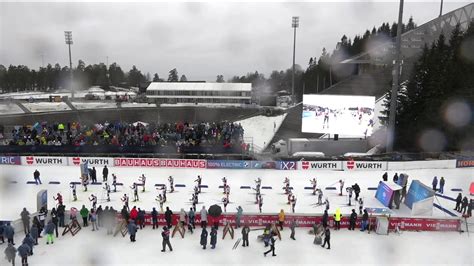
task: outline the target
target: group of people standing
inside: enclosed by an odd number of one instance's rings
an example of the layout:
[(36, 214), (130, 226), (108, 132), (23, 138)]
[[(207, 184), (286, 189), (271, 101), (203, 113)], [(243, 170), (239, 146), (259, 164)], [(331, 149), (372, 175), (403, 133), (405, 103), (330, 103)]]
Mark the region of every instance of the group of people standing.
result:
[[(59, 205), (57, 209), (53, 208), (48, 216), (48, 212), (45, 207), (42, 207), (37, 215), (32, 218), (30, 213), (25, 207), (20, 214), (21, 219), (25, 236), (20, 245), (16, 249), (14, 241), (15, 231), (12, 225), (8, 222), (4, 224), (0, 222), (0, 239), (3, 243), (5, 238), (7, 238), (8, 245), (4, 252), (9, 263), (15, 266), (16, 253), (21, 257), (22, 266), (28, 265), (28, 257), (34, 255), (33, 250), (35, 245), (38, 245), (38, 239), (42, 238), (42, 234), (46, 236), (47, 241), (46, 244), (54, 244), (54, 233), (56, 233), (56, 237), (58, 237), (58, 226), (63, 227), (64, 225), (64, 219), (65, 205)], [(47, 224), (45, 218), (49, 218)]]

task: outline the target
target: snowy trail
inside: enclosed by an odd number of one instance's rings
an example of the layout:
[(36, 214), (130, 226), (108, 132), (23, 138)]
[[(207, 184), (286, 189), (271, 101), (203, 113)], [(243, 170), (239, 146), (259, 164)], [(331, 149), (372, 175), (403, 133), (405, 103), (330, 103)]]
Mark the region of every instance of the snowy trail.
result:
[[(198, 210), (203, 205), (208, 206), (219, 203), (223, 197), (221, 177), (226, 176), (231, 189), (230, 202), (227, 208), (229, 212), (235, 212), (235, 208), (239, 205), (243, 207), (245, 213), (258, 213), (258, 207), (254, 204), (255, 198), (254, 190), (240, 189), (240, 185), (254, 187), (254, 180), (258, 177), (262, 177), (262, 186), (272, 186), (271, 190), (262, 190), (264, 204), (263, 213), (275, 213), (282, 209), (290, 213), (290, 207), (287, 203), (287, 198), (282, 189), (284, 177), (289, 177), (297, 199), (296, 213), (321, 214), (324, 206), (314, 207), (317, 197), (312, 195), (310, 190), (303, 189), (310, 186), (310, 178), (316, 177), (318, 181), (318, 187), (324, 188), (330, 186), (338, 188), (337, 183), (339, 179), (345, 180), (345, 186), (351, 185), (357, 182), (361, 188), (361, 195), (364, 199), (366, 207), (384, 207), (374, 197), (376, 191), (368, 190), (369, 187), (377, 187), (383, 171), (359, 171), (355, 172), (339, 171), (312, 171), (298, 170), (294, 171), (274, 170), (224, 170), (202, 169), (177, 169), (109, 167), (109, 185), (111, 181), (111, 173), (117, 173), (118, 181), (124, 183), (124, 187), (118, 187), (119, 192), (111, 194), (111, 203), (105, 203), (105, 195), (101, 185), (89, 185), (89, 192), (83, 192), (82, 187), (77, 186), (78, 202), (71, 202), (70, 181), (79, 181), (80, 167), (70, 166), (13, 166), (1, 165), (0, 170), (0, 180), (4, 182), (0, 186), (0, 219), (18, 219), (21, 208), (26, 207), (31, 210), (36, 210), (36, 193), (41, 189), (48, 188), (49, 206), (55, 206), (52, 196), (59, 192), (63, 195), (65, 204), (69, 209), (71, 206), (80, 207), (84, 204), (90, 208), (90, 204), (87, 198), (93, 193), (98, 197), (100, 204), (112, 206), (117, 209), (121, 209), (122, 205), (120, 198), (125, 192), (132, 198), (132, 192), (130, 188), (133, 182), (137, 182), (140, 175), (144, 173), (147, 179), (146, 193), (139, 192), (140, 201), (130, 204), (150, 210), (158, 205), (154, 199), (158, 195), (158, 191), (154, 189), (154, 184), (168, 184), (167, 177), (173, 175), (175, 184), (184, 184), (186, 188), (176, 188), (176, 193), (167, 193), (168, 201), (166, 205), (175, 211), (184, 208), (188, 209), (192, 205), (189, 203), (197, 174), (203, 177), (202, 184), (210, 186), (199, 196)], [(467, 168), (461, 169), (412, 170), (398, 171), (409, 174), (409, 181), (418, 179), (429, 186), (434, 175), (446, 177), (445, 194), (454, 198), (458, 192), (452, 192), (450, 188), (460, 188), (464, 190), (463, 195), (468, 191), (469, 185), (472, 180), (472, 169)], [(334, 211), (339, 206), (345, 215), (357, 206), (347, 207), (347, 196), (338, 196), (338, 190), (324, 190), (324, 198), (328, 197), (331, 205), (330, 212)], [(35, 169), (40, 170), (43, 186), (27, 185), (26, 181), (32, 181), (32, 174)], [(395, 211), (394, 216), (410, 216), (410, 209), (402, 204), (400, 210)], [(441, 204), (450, 211), (454, 206), (454, 202), (445, 199), (439, 198)], [(444, 212), (434, 208), (433, 215), (440, 217), (447, 217)], [(61, 185), (48, 185), (48, 181), (60, 181)], [(98, 180), (102, 181), (101, 168), (97, 168)], [(15, 180), (17, 184), (10, 184), (7, 180)], [(390, 178), (396, 172), (389, 172)]]
[[(45, 245), (46, 238), (39, 239), (39, 245), (34, 248), (35, 255), (28, 258), (30, 265), (193, 265), (322, 265), (330, 264), (371, 265), (391, 264), (396, 265), (404, 264), (411, 265), (472, 265), (473, 258), (472, 247), (472, 240), (465, 234), (460, 234), (456, 232), (404, 232), (400, 234), (380, 235), (363, 233), (358, 230), (354, 231), (343, 230), (331, 232), (331, 251), (313, 244), (314, 236), (309, 234), (307, 229), (296, 228), (296, 241), (289, 239), (289, 229), (282, 230), (282, 241), (276, 241), (276, 257), (269, 256), (264, 257), (263, 252), (269, 249), (255, 239), (262, 231), (252, 231), (249, 236), (249, 247), (244, 249), (241, 245), (235, 250), (231, 250), (237, 238), (241, 237), (240, 230), (236, 230), (236, 238), (232, 240), (229, 236), (222, 240), (222, 227), (219, 228), (216, 250), (211, 250), (209, 244), (206, 250), (202, 250), (199, 244), (200, 228), (196, 227), (194, 234), (187, 232), (184, 239), (179, 236), (170, 239), (174, 252), (161, 253), (161, 227), (157, 230), (152, 230), (150, 226), (138, 231), (135, 243), (131, 243), (128, 236), (124, 237), (120, 236), (114, 237), (106, 235), (106, 230), (102, 228), (98, 231), (92, 232), (90, 226), (82, 229), (74, 238), (68, 235), (55, 240), (54, 245)], [(0, 264), (7, 265), (4, 256), (0, 256)], [(21, 242), (22, 234), (17, 234), (16, 243)], [(16, 262), (21, 261), (17, 255)]]

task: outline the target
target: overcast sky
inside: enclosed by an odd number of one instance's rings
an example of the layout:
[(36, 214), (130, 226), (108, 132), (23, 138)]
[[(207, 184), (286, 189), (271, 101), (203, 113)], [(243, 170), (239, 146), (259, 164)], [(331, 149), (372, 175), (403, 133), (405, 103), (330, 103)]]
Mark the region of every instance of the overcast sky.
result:
[[(398, 2), (386, 2), (370, 1), (366, 2), (323, 3), (138, 3), (0, 3), (0, 65), (24, 64), (34, 68), (41, 66), (43, 53), (45, 64), (58, 62), (62, 66), (68, 64), (67, 47), (64, 42), (64, 30), (72, 30), (74, 43), (72, 47), (73, 65), (77, 64), (78, 59), (83, 59), (88, 64), (103, 62), (109, 57), (109, 63), (118, 62), (125, 72), (134, 64), (145, 73), (158, 73), (161, 78), (167, 78), (169, 70), (176, 67), (180, 75), (185, 74), (189, 80), (215, 80), (216, 75), (223, 74), (226, 80), (234, 76), (257, 70), (267, 76), (271, 71), (289, 68), (292, 62), (293, 33), (291, 26), (291, 16), (300, 16), (300, 26), (297, 31), (297, 42), (296, 63), (305, 67), (310, 56), (319, 56), (324, 46), (331, 52), (344, 33), (351, 38), (356, 34), (363, 34), (365, 29), (380, 25), (384, 22), (393, 22), (397, 20)], [(439, 2), (425, 2), (405, 2), (404, 22), (412, 15), (419, 26), (439, 15)], [(448, 12), (470, 3), (445, 0), (444, 11)]]

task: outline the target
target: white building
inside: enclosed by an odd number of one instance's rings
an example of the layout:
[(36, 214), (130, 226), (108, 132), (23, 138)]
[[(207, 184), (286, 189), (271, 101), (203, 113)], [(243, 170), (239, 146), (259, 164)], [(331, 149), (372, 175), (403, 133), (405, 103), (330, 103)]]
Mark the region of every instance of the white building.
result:
[(146, 95), (149, 102), (174, 104), (175, 103), (188, 103), (223, 104), (250, 104), (252, 96), (251, 95), (251, 83), (215, 83), (195, 82), (153, 82), (146, 88)]

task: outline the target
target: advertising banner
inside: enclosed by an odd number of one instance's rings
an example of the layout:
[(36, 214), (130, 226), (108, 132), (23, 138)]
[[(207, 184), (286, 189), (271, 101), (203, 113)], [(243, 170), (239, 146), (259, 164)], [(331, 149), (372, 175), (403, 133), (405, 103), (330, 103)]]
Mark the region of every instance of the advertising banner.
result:
[(410, 209), (412, 209), (413, 203), (429, 198), (434, 196), (434, 193), (432, 189), (427, 186), (423, 184), (418, 180), (413, 180), (410, 186), (404, 202)]
[(251, 168), (254, 169), (275, 169), (277, 168), (277, 164), (275, 161), (251, 161)]
[(207, 168), (210, 169), (250, 169), (251, 165), (251, 161), (233, 160), (207, 160)]
[(21, 165), (21, 157), (19, 156), (0, 156), (0, 164), (7, 165)]
[(300, 170), (342, 170), (342, 161), (299, 161), (298, 163), (298, 167), (296, 167)]
[[(459, 219), (409, 218), (411, 217), (390, 217), (389, 222), (389, 230), (393, 230), (398, 226), (401, 230), (410, 231), (459, 231), (461, 225)], [(244, 214), (241, 218), (241, 224), (247, 224), (252, 227), (260, 227), (262, 228), (268, 224), (276, 223), (278, 219), (278, 214)], [(284, 226), (289, 226), (291, 221), (295, 220), (299, 227), (311, 227), (315, 224), (320, 224), (322, 220), (322, 216), (312, 215), (287, 215), (287, 218), (284, 223)], [(225, 214), (218, 218), (208, 217), (208, 224), (212, 224), (216, 222), (221, 226), (225, 225), (228, 221), (231, 225), (235, 226), (235, 214)], [(349, 218), (343, 216), (341, 219), (341, 228), (349, 228)], [(161, 226), (166, 224), (165, 218), (163, 214), (159, 214), (158, 218), (158, 222)], [(145, 224), (151, 224), (152, 222), (151, 214), (148, 212), (145, 216)], [(179, 214), (173, 214), (172, 221), (173, 225), (179, 221)], [(369, 218), (372, 225), (376, 225), (376, 216), (372, 216)], [(197, 212), (195, 219), (196, 224), (200, 224), (200, 216)], [(360, 216), (356, 222), (356, 227), (360, 228), (361, 221)], [(329, 226), (334, 227), (334, 222), (331, 216), (329, 222)]]
[(387, 164), (389, 164), (385, 161), (358, 161), (351, 160), (347, 161), (343, 161), (343, 170), (346, 171), (369, 171), (373, 170), (382, 171), (386, 171), (387, 169)]
[(456, 163), (456, 168), (473, 167), (474, 167), (474, 159), (463, 159), (461, 160), (457, 160)]
[(171, 168), (207, 168), (206, 160), (184, 159), (172, 159), (150, 158), (114, 158), (114, 166), (119, 167), (148, 167)]
[(412, 231), (459, 231), (461, 225), (459, 219), (436, 219), (420, 218), (398, 217), (391, 217), (389, 221), (389, 229), (393, 229), (399, 226), (401, 230)]
[(389, 208), (391, 208), (392, 204), (392, 201), (394, 192), (385, 182), (381, 181), (380, 180), (376, 193), (375, 197), (385, 206)]
[(56, 165), (67, 166), (68, 162), (67, 157), (58, 157), (38, 156), (22, 156), (21, 159), (21, 164), (24, 165)]
[(291, 161), (278, 161), (276, 165), (278, 170), (297, 170), (297, 162)]
[(114, 158), (106, 157), (68, 157), (68, 165), (71, 166), (78, 166), (87, 162), (89, 166), (103, 166), (107, 165), (109, 167), (114, 166)]
[(456, 168), (456, 160), (422, 160), (420, 161), (389, 161), (388, 163), (387, 170), (391, 171), (394, 170), (402, 170), (425, 169), (452, 169)]

